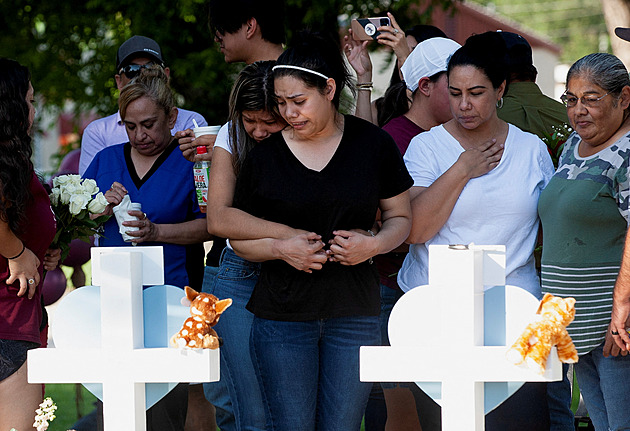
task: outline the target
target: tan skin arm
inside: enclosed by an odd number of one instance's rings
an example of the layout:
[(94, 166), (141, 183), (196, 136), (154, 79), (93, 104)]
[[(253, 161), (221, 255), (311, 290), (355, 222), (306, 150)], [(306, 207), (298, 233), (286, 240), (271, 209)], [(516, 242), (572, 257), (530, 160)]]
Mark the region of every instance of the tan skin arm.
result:
[(393, 250), (403, 242), (408, 234), (411, 226), (411, 210), (409, 200), (409, 190), (389, 199), (381, 199), (380, 205), (382, 225), (378, 233), (373, 237), (357, 230), (339, 230), (332, 233), (336, 236), (332, 239), (329, 253), (329, 259), (344, 265), (355, 265), (379, 254), (383, 254)]
[(406, 191), (397, 196), (380, 201), (383, 222), (380, 231), (373, 237), (369, 233), (357, 229), (353, 230), (339, 230), (332, 232), (335, 236), (330, 242), (330, 250), (325, 252), (321, 250), (324, 246), (320, 236), (314, 233), (301, 233), (294, 237), (284, 240), (277, 240), (268, 238), (250, 241), (231, 241), (233, 248), (240, 256), (249, 260), (260, 261), (279, 259), (283, 259), (296, 268), (310, 273), (314, 269), (320, 269), (326, 261), (338, 262), (344, 265), (356, 265), (376, 255), (390, 251), (403, 242), (409, 231), (411, 223), (411, 215), (408, 192)]
[[(147, 242), (162, 242), (183, 245), (200, 243), (212, 239), (206, 228), (206, 221), (202, 218), (174, 224), (157, 224), (150, 221), (142, 211), (129, 211), (128, 213), (133, 216), (139, 218), (139, 220), (125, 221), (122, 225), (132, 227), (139, 227), (138, 231), (127, 231), (128, 235), (135, 237), (132, 241), (136, 243)], [(109, 203), (106, 209), (101, 215), (111, 215), (115, 206), (119, 204), (127, 193), (126, 189), (120, 182), (114, 182), (111, 187), (104, 195)]]
[[(40, 262), (36, 255), (26, 247), (20, 256), (14, 259), (8, 259), (9, 275), (5, 284), (12, 284), (17, 281), (20, 287), (17, 296), (22, 296), (28, 293), (27, 297), (30, 299), (34, 296), (35, 290), (40, 281), (38, 269)], [(11, 231), (7, 222), (0, 220), (0, 254), (7, 259), (18, 255), (22, 251), (23, 245), (22, 241)], [(35, 280), (35, 283), (28, 285), (29, 278)]]
[(232, 165), (232, 155), (224, 149), (217, 147), (214, 151), (209, 180), (207, 218), (207, 228), (209, 232), (217, 236), (228, 238), (231, 240), (248, 239), (273, 238), (279, 239), (292, 237), (301, 232), (284, 225), (264, 220), (251, 215), (241, 210), (232, 207), (236, 178)]
[[(630, 337), (625, 329), (630, 326), (630, 229), (626, 235), (626, 239), (621, 266), (615, 285), (613, 296), (613, 306), (611, 318), (611, 322), (607, 336), (607, 342), (609, 336), (619, 349), (623, 352), (630, 351)], [(611, 351), (606, 349), (606, 342), (604, 350), (605, 355)], [(612, 336), (612, 331), (617, 331), (619, 335)]]
[[(367, 49), (367, 45), (370, 41), (358, 41), (353, 39), (351, 28), (344, 37), (344, 51), (349, 63), (355, 71), (358, 84), (372, 82), (372, 64), (370, 56)], [(357, 89), (357, 99), (355, 112), (355, 116), (366, 120), (376, 125), (375, 119), (372, 114), (371, 99), (371, 90), (366, 89), (362, 90)]]

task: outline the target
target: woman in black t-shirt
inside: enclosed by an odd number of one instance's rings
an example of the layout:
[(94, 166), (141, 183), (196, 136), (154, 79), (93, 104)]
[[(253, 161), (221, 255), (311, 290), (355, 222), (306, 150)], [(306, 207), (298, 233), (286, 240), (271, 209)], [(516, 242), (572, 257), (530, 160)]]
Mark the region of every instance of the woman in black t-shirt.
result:
[[(282, 54), (274, 68), (274, 86), (280, 112), (290, 127), (253, 147), (241, 169), (235, 191), (235, 206), (260, 218), (288, 225), (303, 232), (291, 240), (309, 254), (328, 256), (324, 263), (315, 263), (301, 270), (289, 264), (278, 254), (277, 241), (272, 239), (234, 240), (232, 245), (238, 254), (251, 261), (262, 261), (261, 273), (247, 308), (255, 314), (252, 332), (252, 349), (267, 408), (267, 428), (275, 430), (358, 430), (371, 386), (359, 380), (359, 346), (379, 344), (379, 277), (371, 261), (372, 256), (390, 251), (404, 241), (409, 231), (411, 217), (407, 190), (413, 185), (396, 145), (388, 134), (368, 122), (338, 113), (339, 96), (350, 76), (333, 42), (311, 34)], [(380, 209), (382, 225), (378, 233), (370, 231)]]

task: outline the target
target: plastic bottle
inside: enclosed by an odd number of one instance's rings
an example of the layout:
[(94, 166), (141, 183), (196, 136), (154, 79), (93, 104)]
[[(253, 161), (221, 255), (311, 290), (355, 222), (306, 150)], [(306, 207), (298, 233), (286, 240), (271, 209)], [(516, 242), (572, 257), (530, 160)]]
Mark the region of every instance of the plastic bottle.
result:
[[(196, 191), (197, 201), (200, 209), (202, 213), (205, 213), (207, 209), (207, 198), (209, 179), (210, 161), (198, 161), (194, 163), (193, 170), (194, 179)], [(206, 154), (207, 150), (206, 146), (202, 145), (196, 147), (196, 154), (199, 155)]]

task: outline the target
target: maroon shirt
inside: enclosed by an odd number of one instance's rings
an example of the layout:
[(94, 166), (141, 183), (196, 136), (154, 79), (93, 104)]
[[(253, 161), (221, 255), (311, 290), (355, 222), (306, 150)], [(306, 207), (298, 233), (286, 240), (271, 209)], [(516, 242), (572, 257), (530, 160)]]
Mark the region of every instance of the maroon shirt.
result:
[[(18, 298), (19, 284), (18, 280), (11, 285), (6, 285), (6, 280), (9, 276), (8, 260), (0, 255), (0, 339), (30, 341), (40, 344), (40, 325), (42, 320), (41, 283), (37, 286), (34, 297), (30, 299), (25, 295)], [(31, 250), (42, 263), (46, 252), (55, 234), (56, 224), (47, 193), (37, 177), (33, 171), (30, 186), (33, 198), (26, 210), (26, 225), (19, 236), (27, 248)], [(41, 279), (43, 269), (43, 263), (38, 268)]]
[[(390, 134), (396, 143), (400, 151), (403, 156), (411, 141), (416, 135), (426, 131), (403, 115), (391, 120), (381, 128)], [(390, 253), (379, 255), (374, 258), (379, 272), (380, 283), (394, 289), (398, 289), (397, 278), (397, 274), (401, 267), (407, 253), (403, 252), (399, 253), (391, 252)]]

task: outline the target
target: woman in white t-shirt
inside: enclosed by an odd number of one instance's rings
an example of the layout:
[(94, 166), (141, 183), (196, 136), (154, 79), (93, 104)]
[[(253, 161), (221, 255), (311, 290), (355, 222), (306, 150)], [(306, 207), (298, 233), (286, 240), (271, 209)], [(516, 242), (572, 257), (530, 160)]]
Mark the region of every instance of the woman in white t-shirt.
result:
[(543, 142), (534, 135), (523, 131), (499, 119), (496, 112), (506, 88), (507, 69), (504, 57), (505, 47), (501, 37), (495, 31), (469, 37), (464, 46), (454, 53), (449, 62), (448, 71), (449, 98), (453, 119), (417, 136), (412, 140), (404, 158), (407, 167), (414, 180), (412, 191), (413, 226), (407, 242), (412, 245), (398, 277), (399, 286), (405, 291), (428, 283), (428, 246), (432, 244), (505, 244), (507, 253), (506, 283), (524, 288), (540, 298), (540, 286), (534, 263), (533, 251), (536, 244), (539, 224), (537, 205), (539, 195), (553, 174), (553, 165)]
[[(545, 146), (539, 138), (499, 119), (496, 112), (506, 88), (507, 69), (504, 57), (505, 45), (499, 33), (490, 32), (472, 36), (450, 59), (447, 72), (450, 104), (453, 119), (415, 137), (405, 153), (404, 161), (415, 183), (411, 190), (412, 228), (408, 241), (410, 250), (398, 275), (399, 286), (405, 291), (428, 284), (428, 246), (432, 244), (451, 244), (506, 245), (506, 284), (518, 286), (540, 298), (540, 283), (536, 272), (533, 253), (537, 240), (539, 224), (537, 204), (540, 193), (553, 174), (553, 164)], [(506, 402), (486, 416), (486, 430), (548, 430), (546, 386), (536, 383), (527, 383), (510, 398), (519, 402)], [(536, 422), (516, 418), (537, 417)]]

